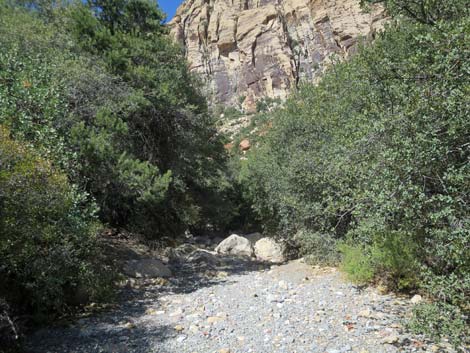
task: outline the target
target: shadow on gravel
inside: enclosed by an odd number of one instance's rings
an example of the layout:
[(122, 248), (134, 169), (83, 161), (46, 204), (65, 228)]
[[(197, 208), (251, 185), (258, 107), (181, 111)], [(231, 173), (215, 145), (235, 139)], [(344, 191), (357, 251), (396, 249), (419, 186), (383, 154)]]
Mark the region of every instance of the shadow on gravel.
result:
[[(160, 283), (150, 280), (143, 280), (134, 286), (123, 288), (119, 296), (119, 306), (111, 311), (103, 312), (77, 322), (73, 326), (64, 328), (48, 328), (38, 331), (28, 339), (26, 353), (87, 353), (110, 352), (116, 353), (125, 352), (164, 352), (158, 349), (162, 341), (173, 338), (178, 335), (173, 326), (162, 325), (147, 312), (150, 307), (158, 310), (161, 297), (165, 295), (190, 293), (199, 289), (225, 283), (233, 283), (231, 276), (269, 269), (272, 264), (259, 262), (246, 258), (218, 255), (216, 258), (174, 263), (170, 265), (174, 275), (167, 281)], [(145, 321), (150, 320), (150, 324)]]
[(167, 288), (176, 294), (185, 293), (189, 293), (204, 287), (215, 285), (224, 282), (231, 281), (229, 276), (245, 274), (251, 272), (260, 271), (268, 269), (273, 265), (270, 263), (264, 263), (247, 258), (231, 256), (226, 256), (218, 255), (220, 259), (220, 263), (215, 265), (204, 262), (174, 264), (172, 268), (175, 274), (174, 278), (171, 280), (172, 285)]
[(167, 325), (147, 327), (141, 326), (130, 328), (117, 328), (105, 323), (98, 325), (90, 324), (88, 328), (82, 330), (75, 328), (71, 328), (66, 330), (54, 329), (43, 330), (36, 333), (33, 341), (29, 342), (24, 352), (29, 353), (117, 353), (123, 353), (134, 352), (138, 353), (161, 352), (158, 348), (162, 342), (173, 338), (177, 335), (173, 327)]

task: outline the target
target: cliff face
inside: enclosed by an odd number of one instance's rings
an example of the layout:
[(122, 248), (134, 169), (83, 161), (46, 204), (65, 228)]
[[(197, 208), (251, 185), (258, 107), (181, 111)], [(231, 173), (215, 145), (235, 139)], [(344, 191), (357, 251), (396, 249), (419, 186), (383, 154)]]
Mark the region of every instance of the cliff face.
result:
[(372, 35), (383, 23), (383, 10), (374, 6), (369, 13), (363, 13), (358, 0), (186, 0), (179, 8), (176, 15), (170, 23), (171, 32), (175, 39), (183, 45), (192, 70), (202, 74), (207, 80), (209, 94), (217, 104), (233, 105), (241, 103), (247, 112), (256, 110), (256, 101), (264, 97), (285, 99), (292, 87), (302, 80), (314, 80), (318, 74), (331, 60), (333, 55), (345, 57), (353, 51), (360, 38)]

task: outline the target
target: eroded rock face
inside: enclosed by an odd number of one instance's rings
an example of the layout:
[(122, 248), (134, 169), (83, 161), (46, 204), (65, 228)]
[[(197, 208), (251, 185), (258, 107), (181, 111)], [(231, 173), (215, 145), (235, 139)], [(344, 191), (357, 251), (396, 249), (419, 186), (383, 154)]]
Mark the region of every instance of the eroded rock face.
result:
[(256, 102), (264, 97), (285, 99), (292, 87), (302, 80), (314, 80), (335, 55), (346, 57), (354, 50), (360, 38), (370, 36), (383, 25), (383, 10), (375, 5), (368, 14), (360, 8), (360, 0), (186, 0), (179, 8), (176, 15), (170, 23), (171, 32), (174, 38), (183, 45), (192, 70), (202, 74), (207, 80), (209, 92), (215, 103), (232, 105), (241, 104), (247, 112), (256, 111)]

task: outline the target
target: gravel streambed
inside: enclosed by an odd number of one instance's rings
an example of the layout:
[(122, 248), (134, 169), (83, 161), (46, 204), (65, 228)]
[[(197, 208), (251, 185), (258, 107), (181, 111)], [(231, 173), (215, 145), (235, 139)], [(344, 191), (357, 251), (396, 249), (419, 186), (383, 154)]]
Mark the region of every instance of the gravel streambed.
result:
[(357, 352), (366, 353), (411, 352), (452, 352), (451, 348), (424, 341), (421, 337), (412, 337), (403, 330), (402, 321), (410, 310), (409, 300), (388, 294), (383, 295), (372, 289), (361, 290), (344, 280), (335, 269), (314, 269), (298, 260), (279, 266), (269, 266), (233, 259), (225, 268), (203, 275), (194, 268), (180, 266), (174, 280), (160, 282), (154, 281), (127, 289), (123, 294), (122, 304), (116, 310), (81, 320), (66, 328), (52, 328), (40, 331), (31, 337), (28, 343), (28, 351), (38, 353), (91, 353), (95, 352), (184, 353), (236, 353), (308, 352), (331, 353)]

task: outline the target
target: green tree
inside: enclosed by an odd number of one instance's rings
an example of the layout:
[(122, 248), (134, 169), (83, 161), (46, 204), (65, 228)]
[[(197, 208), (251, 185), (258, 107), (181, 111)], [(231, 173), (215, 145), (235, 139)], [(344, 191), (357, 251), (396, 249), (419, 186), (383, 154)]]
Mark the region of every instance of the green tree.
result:
[(96, 280), (96, 266), (93, 262), (97, 249), (95, 239), (98, 230), (93, 205), (87, 202), (86, 196), (80, 193), (69, 183), (66, 175), (30, 149), (11, 139), (9, 131), (0, 125), (0, 273), (2, 279), (0, 295), (18, 306), (29, 307), (37, 319), (43, 319), (63, 310), (66, 305), (75, 302), (72, 293), (80, 292), (84, 295), (90, 296), (98, 294), (100, 282)]
[[(470, 294), (470, 261), (469, 205), (470, 174), (469, 115), (470, 111), (469, 50), (470, 18), (459, 1), (441, 2), (426, 2), (428, 17), (417, 18), (399, 7), (406, 2), (388, 1), (389, 10), (401, 9), (396, 21), (392, 21), (373, 43), (362, 49), (349, 61), (333, 65), (317, 86), (305, 85), (273, 116), (273, 127), (261, 143), (261, 147), (253, 152), (240, 174), (255, 210), (267, 226), (289, 237), (303, 237), (300, 243), (307, 252), (312, 248), (334, 249), (332, 242), (338, 242), (343, 253), (343, 267), (359, 281), (375, 279), (397, 289), (419, 289), (430, 297), (456, 307), (465, 315), (469, 313), (466, 301)], [(421, 1), (407, 2), (416, 12)]]

